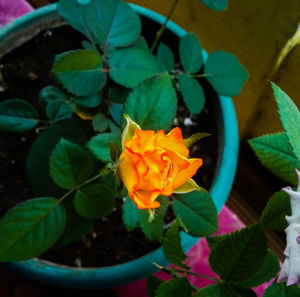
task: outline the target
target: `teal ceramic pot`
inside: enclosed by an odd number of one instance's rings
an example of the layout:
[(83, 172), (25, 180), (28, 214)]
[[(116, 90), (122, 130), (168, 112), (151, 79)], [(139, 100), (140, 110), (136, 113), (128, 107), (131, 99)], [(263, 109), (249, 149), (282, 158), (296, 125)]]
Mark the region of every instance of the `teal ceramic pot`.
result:
[[(36, 259), (18, 262), (6, 263), (10, 268), (33, 279), (53, 285), (67, 288), (90, 289), (96, 289), (114, 287), (141, 279), (157, 270), (152, 263), (152, 261), (164, 266), (168, 263), (164, 256), (161, 248), (160, 248), (138, 259), (122, 264), (108, 267), (98, 268), (76, 268), (59, 265), (44, 260)], [(235, 112), (231, 98), (219, 97), (220, 113), (219, 118), (221, 134), (219, 160), (215, 178), (210, 191), (218, 211), (220, 211), (226, 200), (230, 192), (236, 169), (238, 154), (238, 132)], [(62, 25), (63, 21), (57, 13), (56, 5), (54, 4), (36, 10), (20, 18), (4, 27), (0, 31), (0, 57), (11, 50), (37, 35), (40, 31)], [(164, 23), (166, 18), (150, 10), (136, 5), (132, 5), (133, 9), (140, 15), (160, 24)], [(182, 243), (185, 251), (191, 248), (199, 239), (182, 233)], [(168, 21), (167, 28), (180, 38), (187, 33), (180, 27), (171, 21)]]

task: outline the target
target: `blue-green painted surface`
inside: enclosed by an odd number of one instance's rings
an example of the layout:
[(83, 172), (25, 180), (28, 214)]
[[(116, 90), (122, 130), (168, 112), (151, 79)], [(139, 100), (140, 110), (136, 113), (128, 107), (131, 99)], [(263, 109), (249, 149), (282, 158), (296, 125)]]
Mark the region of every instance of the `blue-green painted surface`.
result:
[[(7, 263), (5, 264), (16, 271), (34, 279), (57, 286), (81, 289), (95, 289), (113, 287), (128, 283), (142, 278), (158, 270), (151, 262), (155, 262), (161, 265), (166, 265), (168, 262), (163, 255), (162, 249), (160, 248), (138, 259), (119, 265), (101, 268), (81, 269), (54, 265), (46, 261), (42, 261), (35, 259), (19, 262)], [(234, 107), (231, 98), (219, 97), (220, 101), (223, 130), (223, 144), (220, 163), (217, 174), (210, 191), (217, 208), (219, 212), (226, 201), (230, 192), (235, 174), (238, 155), (238, 131), (236, 117)], [(47, 18), (53, 20), (57, 17), (56, 8), (56, 3), (36, 10), (28, 14), (0, 29), (0, 41), (9, 34), (18, 34), (25, 28), (29, 28), (37, 22), (43, 21)], [(149, 18), (161, 24), (165, 22), (165, 17), (148, 9), (135, 5), (131, 5), (138, 14)], [(190, 236), (182, 232), (182, 241), (185, 252), (191, 248), (199, 239)], [(166, 27), (180, 37), (186, 34), (186, 31), (171, 21), (169, 21)], [(207, 58), (206, 52), (203, 57)]]

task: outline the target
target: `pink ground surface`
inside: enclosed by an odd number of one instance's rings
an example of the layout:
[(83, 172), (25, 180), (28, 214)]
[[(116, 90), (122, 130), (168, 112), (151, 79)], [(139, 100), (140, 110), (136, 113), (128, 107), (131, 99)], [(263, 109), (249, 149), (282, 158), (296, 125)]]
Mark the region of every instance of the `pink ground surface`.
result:
[[(192, 267), (192, 271), (210, 276), (216, 276), (211, 270), (208, 264), (209, 248), (205, 239), (200, 239), (195, 246), (188, 251), (188, 257), (187, 264)], [(32, 10), (32, 7), (24, 0), (0, 0), (0, 27), (6, 24), (20, 16)], [(215, 235), (219, 235), (229, 233), (235, 230), (239, 230), (245, 226), (236, 215), (225, 206), (221, 211), (219, 217), (219, 225), (220, 227), (218, 231)], [(144, 279), (115, 289), (115, 292), (121, 297), (146, 297), (146, 280)], [(190, 276), (190, 279), (193, 284), (200, 288), (213, 283), (212, 281), (198, 278), (194, 276)], [(261, 297), (268, 284), (264, 284), (254, 289), (258, 296)], [(159, 272), (155, 275), (164, 280), (168, 280), (168, 277), (165, 273)]]
[(24, 0), (0, 0), (0, 27), (8, 23), (16, 18), (32, 10), (32, 7)]

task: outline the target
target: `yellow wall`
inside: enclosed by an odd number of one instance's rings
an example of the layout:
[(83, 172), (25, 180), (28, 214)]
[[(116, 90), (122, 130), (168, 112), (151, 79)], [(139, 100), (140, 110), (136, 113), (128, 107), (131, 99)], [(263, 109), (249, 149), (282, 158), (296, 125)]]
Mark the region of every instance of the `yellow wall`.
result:
[[(197, 0), (179, 0), (178, 5), (172, 19), (186, 30), (197, 34), (204, 49), (208, 52), (216, 50), (225, 50), (235, 54), (248, 71), (250, 76), (241, 94), (233, 99), (237, 112), (241, 139), (246, 139), (266, 133), (281, 130), (275, 106), (268, 80), (272, 80), (279, 84), (293, 99), (300, 108), (300, 46), (296, 45), (291, 52), (285, 55), (281, 66), (274, 73), (274, 66), (287, 42), (294, 34), (300, 20), (300, 0), (229, 0), (229, 6), (227, 11), (221, 12), (212, 11)], [(150, 8), (164, 15), (168, 14), (174, 0), (132, 0), (131, 2)]]

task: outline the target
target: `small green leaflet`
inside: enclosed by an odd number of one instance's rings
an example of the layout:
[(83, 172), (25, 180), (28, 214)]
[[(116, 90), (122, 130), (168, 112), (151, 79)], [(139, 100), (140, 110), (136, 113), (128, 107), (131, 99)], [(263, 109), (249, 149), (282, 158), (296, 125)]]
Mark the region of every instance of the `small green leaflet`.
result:
[(136, 41), (131, 47), (131, 48), (135, 48), (146, 52), (149, 53), (150, 53), (150, 49), (149, 48), (147, 42), (143, 36), (140, 36)]
[(71, 189), (82, 184), (91, 176), (93, 168), (92, 166), (92, 162), (86, 151), (80, 146), (67, 140), (61, 139), (54, 149), (51, 155), (50, 160), (50, 172), (51, 176), (56, 184), (65, 189)]
[(94, 131), (100, 132), (104, 132), (108, 127), (108, 123), (109, 123), (108, 119), (103, 114), (99, 113), (93, 117), (93, 119), (92, 123)]
[(203, 63), (203, 59), (202, 48), (198, 39), (195, 34), (191, 33), (187, 34), (180, 39), (179, 50), (180, 60), (184, 70), (192, 74), (195, 73), (199, 72), (201, 68)]
[(19, 99), (10, 99), (0, 103), (0, 129), (7, 131), (16, 132), (25, 132), (32, 129), (38, 124), (39, 120), (39, 115), (36, 109), (30, 104), (27, 101)]
[(165, 256), (170, 262), (176, 266), (181, 267), (185, 269), (187, 268), (186, 264), (184, 262), (186, 258), (186, 256), (183, 251), (181, 244), (180, 233), (179, 235), (180, 227), (184, 226), (180, 218), (178, 216), (176, 219), (168, 229), (165, 236), (164, 235), (163, 246), (163, 251)]
[(88, 185), (77, 191), (74, 201), (74, 205), (77, 212), (82, 216), (86, 218), (93, 219), (98, 219), (108, 215), (112, 212), (115, 204), (115, 197), (113, 191), (107, 187), (103, 185), (99, 184), (92, 184)]
[(197, 80), (184, 73), (180, 75), (179, 80), (179, 90), (187, 107), (191, 114), (197, 114), (201, 112), (204, 107), (205, 101), (205, 97), (204, 92), (202, 87)]
[(295, 172), (295, 168), (300, 169), (300, 161), (296, 158), (288, 141), (287, 135), (283, 132), (280, 133), (264, 135), (256, 138), (251, 139), (249, 142), (256, 155), (263, 165), (273, 173), (290, 184), (297, 185), (297, 177)]
[(102, 161), (107, 163), (112, 162), (111, 153), (111, 147), (114, 146), (120, 147), (120, 137), (117, 135), (113, 133), (103, 133), (95, 136), (89, 141), (87, 145), (88, 147), (98, 159)]
[(187, 297), (191, 297), (192, 289), (187, 279), (183, 277), (179, 277), (181, 278), (175, 278), (161, 284), (156, 291), (155, 297), (169, 297), (174, 296)]
[(172, 51), (166, 44), (161, 42), (159, 45), (157, 52), (157, 56), (159, 60), (163, 67), (163, 69), (168, 71), (169, 72), (173, 69), (175, 64), (175, 60), (174, 55)]
[(300, 123), (300, 113), (297, 107), (290, 97), (277, 86), (272, 82), (272, 87), (274, 92), (274, 96), (278, 105), (279, 113), (282, 124), (292, 148), (294, 153), (300, 163), (300, 129), (299, 131)]
[(219, 95), (226, 96), (236, 96), (240, 93), (242, 89), (244, 84), (248, 77), (248, 73), (244, 67), (240, 63), (236, 57), (232, 54), (224, 51), (215, 51), (209, 55), (204, 68), (204, 73), (206, 78), (210, 83)]
[(47, 104), (53, 101), (58, 100), (64, 102), (67, 100), (67, 97), (64, 92), (59, 89), (58, 87), (54, 86), (45, 86), (40, 92), (39, 96), (42, 101)]
[(60, 0), (58, 4), (58, 13), (63, 16), (70, 25), (82, 33), (92, 41), (99, 44), (102, 48), (107, 47), (123, 47), (128, 46), (136, 40), (140, 34), (141, 30), (141, 23), (139, 17), (129, 5), (120, 0), (92, 0), (81, 4), (79, 0)]
[(102, 98), (101, 97), (98, 93), (94, 93), (88, 96), (82, 97), (74, 97), (70, 98), (76, 103), (85, 107), (86, 107), (92, 108), (98, 106), (102, 102)]
[(84, 142), (86, 138), (82, 137), (89, 128), (89, 123), (76, 118), (72, 118), (60, 121), (49, 126), (45, 131), (40, 134), (34, 142), (30, 150), (26, 163), (26, 171), (28, 180), (33, 191), (36, 196), (42, 196), (49, 195), (58, 197), (64, 194), (66, 192), (62, 188), (58, 187), (53, 181), (49, 174), (49, 161), (51, 153), (61, 138), (67, 139), (73, 142)]
[(228, 4), (228, 0), (200, 0), (201, 2), (211, 9), (218, 11), (222, 11), (227, 9)]
[(53, 198), (44, 197), (30, 200), (19, 204), (7, 212), (0, 220), (0, 262), (26, 260), (37, 256), (48, 249), (55, 243), (62, 233), (65, 227), (66, 217), (63, 206), (57, 204), (59, 201)]
[(123, 222), (127, 230), (127, 231), (131, 231), (136, 227), (138, 226), (138, 220), (139, 222), (138, 215), (138, 209), (134, 202), (131, 198), (127, 196), (128, 197), (123, 198), (123, 207), (122, 216)]
[(123, 114), (128, 114), (133, 121), (140, 125), (142, 129), (168, 129), (172, 124), (176, 114), (177, 102), (176, 94), (171, 81), (169, 74), (166, 72), (152, 78), (145, 80), (136, 87), (127, 99), (124, 105)]
[(129, 48), (123, 49), (112, 51), (109, 56), (109, 61), (110, 69), (109, 74), (112, 80), (117, 83), (123, 86), (130, 88), (136, 87), (139, 83), (148, 78), (152, 77), (156, 74), (160, 72), (155, 57), (145, 51), (134, 48)]
[(269, 199), (267, 204), (262, 213), (260, 220), (264, 228), (268, 228), (280, 231), (284, 231), (288, 224), (285, 218), (286, 216), (290, 216), (291, 214), (291, 208), (290, 199), (288, 195), (288, 194), (283, 191), (279, 191), (272, 195)]
[(218, 216), (216, 208), (212, 199), (208, 193), (203, 192), (197, 190), (184, 194), (177, 194), (173, 208), (175, 215), (181, 218), (188, 231), (189, 235), (200, 237), (208, 235), (217, 231), (218, 227)]
[(72, 116), (73, 112), (71, 105), (65, 102), (58, 100), (53, 100), (47, 104), (46, 111), (48, 117), (51, 121), (56, 122), (60, 121), (61, 120), (70, 118)]
[(149, 220), (149, 211), (146, 209), (142, 209), (138, 210), (139, 223), (142, 230), (148, 239), (152, 241), (156, 241), (161, 242), (163, 236), (164, 224), (164, 218), (166, 214), (169, 203), (166, 197), (165, 197), (160, 196), (158, 200), (161, 204), (159, 208), (155, 209), (155, 213), (154, 218), (150, 223)]
[(78, 96), (87, 96), (97, 92), (101, 90), (105, 84), (106, 80), (106, 76), (102, 69), (102, 60), (101, 56), (97, 53), (93, 51), (87, 50), (74, 50), (69, 52), (64, 53), (56, 57), (53, 69), (52, 70), (54, 74), (66, 89), (70, 92)]
[(213, 271), (219, 275), (225, 281), (232, 284), (238, 284), (241, 282), (246, 281), (259, 270), (265, 260), (268, 249), (266, 237), (260, 224), (256, 224), (224, 236), (216, 242), (216, 244), (212, 247), (209, 259), (209, 263)]

